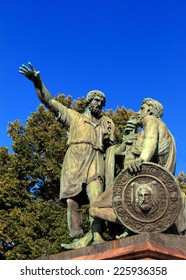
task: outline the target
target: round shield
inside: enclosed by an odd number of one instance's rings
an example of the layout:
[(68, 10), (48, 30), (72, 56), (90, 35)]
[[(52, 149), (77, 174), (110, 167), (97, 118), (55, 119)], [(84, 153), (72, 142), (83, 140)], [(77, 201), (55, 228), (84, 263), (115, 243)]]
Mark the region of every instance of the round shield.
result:
[(181, 194), (180, 189), (173, 175), (159, 165), (154, 163), (143, 163), (140, 171), (136, 173), (131, 173), (127, 170), (120, 173), (115, 180), (113, 190), (113, 208), (117, 217), (122, 224), (135, 233), (146, 232), (163, 232), (173, 225), (180, 211), (181, 199)]

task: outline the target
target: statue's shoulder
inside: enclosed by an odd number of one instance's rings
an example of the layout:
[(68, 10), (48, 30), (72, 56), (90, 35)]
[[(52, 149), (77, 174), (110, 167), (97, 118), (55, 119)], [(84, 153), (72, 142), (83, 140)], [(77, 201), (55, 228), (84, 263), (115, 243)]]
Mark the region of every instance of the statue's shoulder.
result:
[(110, 122), (114, 124), (113, 120), (109, 117), (105, 115), (104, 114), (101, 118), (102, 121), (105, 121)]

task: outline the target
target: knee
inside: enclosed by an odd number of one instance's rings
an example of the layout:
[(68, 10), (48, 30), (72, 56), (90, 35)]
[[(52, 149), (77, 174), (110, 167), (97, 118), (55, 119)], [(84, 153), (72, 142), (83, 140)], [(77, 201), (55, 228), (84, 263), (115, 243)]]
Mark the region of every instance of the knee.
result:
[(66, 201), (67, 205), (67, 208), (77, 210), (79, 209), (79, 204), (74, 200), (70, 198), (69, 197)]
[(69, 198), (66, 200), (66, 203), (69, 208), (70, 207), (73, 205), (73, 200)]
[(95, 218), (96, 214), (96, 208), (91, 206), (89, 210), (89, 215), (94, 218)]
[(88, 184), (86, 189), (89, 200), (91, 204), (96, 200), (97, 200), (99, 196), (103, 193), (103, 184), (101, 180), (98, 179), (93, 181)]

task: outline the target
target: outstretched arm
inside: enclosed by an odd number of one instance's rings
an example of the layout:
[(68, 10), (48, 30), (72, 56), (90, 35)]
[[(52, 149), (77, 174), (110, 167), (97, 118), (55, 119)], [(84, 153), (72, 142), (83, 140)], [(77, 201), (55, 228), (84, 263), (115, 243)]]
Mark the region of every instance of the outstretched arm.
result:
[(19, 72), (25, 76), (27, 78), (33, 82), (37, 95), (40, 100), (48, 109), (54, 113), (56, 117), (59, 117), (60, 115), (60, 121), (62, 121), (68, 125), (70, 125), (66, 123), (69, 122), (68, 114), (68, 110), (65, 106), (53, 99), (52, 98), (51, 94), (47, 89), (42, 81), (41, 77), (40, 76), (40, 72), (35, 70), (32, 64), (30, 62), (28, 63), (29, 67), (25, 66), (24, 64), (19, 68)]
[(24, 64), (19, 68), (19, 72), (25, 76), (27, 78), (33, 82), (37, 95), (40, 100), (44, 105), (50, 109), (52, 100), (52, 97), (50, 93), (45, 87), (42, 81), (40, 76), (40, 72), (35, 70), (32, 64), (29, 61), (28, 65), (29, 63), (30, 68), (24, 65)]

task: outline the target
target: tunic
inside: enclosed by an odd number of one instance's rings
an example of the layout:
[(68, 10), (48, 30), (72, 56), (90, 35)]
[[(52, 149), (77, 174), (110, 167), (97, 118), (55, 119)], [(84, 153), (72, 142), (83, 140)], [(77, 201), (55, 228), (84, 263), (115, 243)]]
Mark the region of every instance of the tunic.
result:
[(60, 199), (65, 198), (73, 197), (80, 193), (83, 187), (83, 184), (87, 184), (96, 179), (99, 178), (104, 181), (104, 160), (105, 152), (104, 135), (108, 135), (110, 142), (113, 143), (114, 139), (114, 131), (115, 129), (114, 124), (111, 119), (106, 116), (100, 117), (99, 119), (91, 118), (85, 114), (81, 114), (71, 109), (69, 109), (62, 105), (59, 109), (59, 114), (58, 119), (63, 122), (67, 126), (68, 132), (68, 140), (67, 142), (68, 148), (64, 158), (61, 174), (60, 187)]

